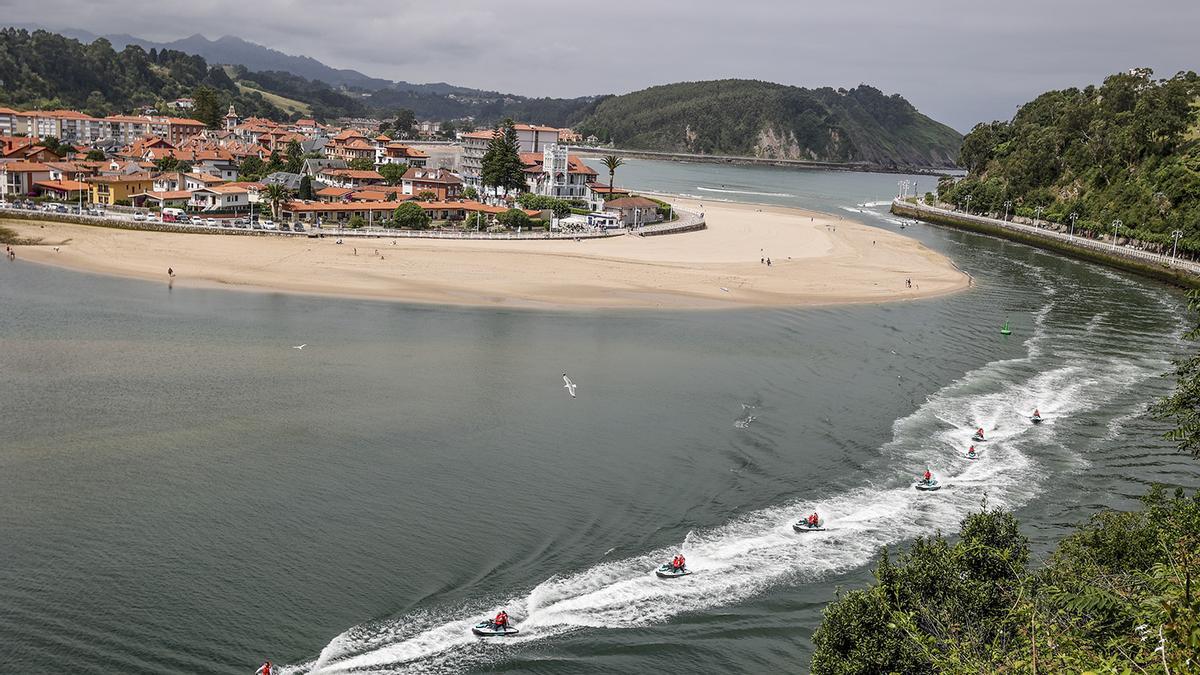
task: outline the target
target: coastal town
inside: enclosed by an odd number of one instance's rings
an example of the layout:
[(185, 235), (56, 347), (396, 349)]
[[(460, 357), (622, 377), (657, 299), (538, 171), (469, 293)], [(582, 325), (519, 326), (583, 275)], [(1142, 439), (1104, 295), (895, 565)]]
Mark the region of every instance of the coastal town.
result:
[[(366, 228), (474, 232), (613, 233), (640, 229), (678, 216), (667, 202), (632, 194), (613, 183), (621, 158), (603, 157), (604, 177), (567, 148), (581, 139), (571, 130), (508, 121), (486, 130), (457, 132), (451, 140), (429, 140), (440, 126), (432, 122), (413, 123), (402, 135), (386, 120), (347, 120), (339, 126), (304, 117), (289, 123), (239, 115), (231, 104), (220, 129), (211, 129), (196, 119), (149, 114), (94, 117), (74, 110), (17, 110), (0, 107), (0, 208), (48, 211), (62, 215), (245, 231), (304, 232), (332, 228), (355, 230)], [(489, 180), (489, 163), (498, 166), (499, 177)], [(172, 103), (186, 110), (186, 99)]]

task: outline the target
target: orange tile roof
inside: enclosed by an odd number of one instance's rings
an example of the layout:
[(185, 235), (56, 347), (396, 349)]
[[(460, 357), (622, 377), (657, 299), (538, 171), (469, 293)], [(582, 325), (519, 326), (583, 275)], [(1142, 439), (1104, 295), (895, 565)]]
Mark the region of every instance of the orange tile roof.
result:
[(30, 162), (14, 161), (0, 164), (0, 170), (5, 170), (13, 172), (32, 172), (49, 171), (50, 167), (44, 163)]
[(59, 180), (57, 181), (38, 181), (34, 183), (35, 186), (43, 188), (70, 191), (76, 191), (89, 189), (89, 184), (84, 182), (69, 180)]
[(372, 170), (336, 169), (324, 169), (321, 173), (332, 176), (343, 177), (353, 179), (371, 179), (382, 180), (383, 176), (377, 172)]

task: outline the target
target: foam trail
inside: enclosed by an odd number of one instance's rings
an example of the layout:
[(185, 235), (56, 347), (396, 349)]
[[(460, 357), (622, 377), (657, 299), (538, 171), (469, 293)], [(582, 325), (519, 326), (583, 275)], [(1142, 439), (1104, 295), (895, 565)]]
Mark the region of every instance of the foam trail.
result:
[[(1026, 356), (987, 363), (933, 394), (911, 415), (894, 421), (892, 439), (879, 450), (893, 471), (883, 478), (846, 492), (795, 501), (755, 511), (715, 528), (690, 532), (680, 547), (666, 547), (548, 579), (524, 593), (519, 592), (491, 606), (478, 602), (350, 630), (331, 641), (315, 661), (285, 669), (289, 673), (457, 671), (503, 657), (508, 649), (585, 628), (622, 629), (658, 624), (678, 615), (736, 603), (776, 585), (812, 581), (869, 564), (880, 547), (936, 531), (953, 532), (962, 516), (976, 508), (985, 492), (990, 505), (1011, 509), (1024, 504), (1040, 491), (1038, 463), (1051, 452), (1077, 465), (1082, 460), (1052, 438), (1071, 429), (1062, 423), (1117, 399), (1139, 383), (1160, 373), (1165, 361), (1088, 353), (1056, 366), (1041, 357), (1047, 339), (1046, 322), (1054, 304), (1048, 302), (1034, 315), (1033, 335), (1024, 342)], [(493, 613), (496, 607), (506, 607), (523, 632), (499, 645), (473, 639), (469, 627)], [(682, 548), (695, 574), (668, 583), (655, 578), (652, 569)], [(826, 532), (795, 535), (790, 526), (800, 515), (816, 510), (831, 528)], [(916, 493), (910, 483), (928, 466), (946, 487), (937, 493)], [(982, 460), (971, 462), (962, 457), (975, 426), (988, 428), (988, 440), (980, 445)], [(1035, 427), (1025, 418), (1038, 406), (1048, 421)]]

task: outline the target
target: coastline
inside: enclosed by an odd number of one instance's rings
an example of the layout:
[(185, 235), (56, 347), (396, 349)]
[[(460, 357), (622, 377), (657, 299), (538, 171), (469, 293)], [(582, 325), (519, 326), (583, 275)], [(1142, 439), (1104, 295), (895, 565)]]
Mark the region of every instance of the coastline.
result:
[[(937, 296), (968, 288), (970, 280), (946, 258), (908, 237), (839, 217), (794, 208), (725, 202), (705, 202), (707, 230), (659, 237), (622, 236), (598, 240), (498, 241), (382, 238), (336, 244), (335, 239), (211, 236), (101, 228), (70, 223), (10, 221), (5, 224), (23, 237), (40, 238), (40, 245), (18, 247), (18, 259), (90, 272), (167, 283), (167, 267), (175, 270), (174, 286), (200, 288), (213, 287), (444, 305), (541, 309), (718, 309), (830, 305), (908, 300)], [(700, 208), (695, 201), (675, 200), (683, 208)], [(771, 267), (760, 262), (760, 257), (771, 257)]]

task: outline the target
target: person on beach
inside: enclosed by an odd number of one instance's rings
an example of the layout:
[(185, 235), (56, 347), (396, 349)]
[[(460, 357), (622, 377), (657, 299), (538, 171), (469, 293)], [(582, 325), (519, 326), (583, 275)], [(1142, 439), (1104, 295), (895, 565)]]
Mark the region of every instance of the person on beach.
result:
[(175, 275), (173, 271), (173, 268), (169, 267), (168, 270), (168, 277), (173, 279)]
[(768, 257), (766, 260), (766, 264), (769, 268), (772, 264), (771, 259)]

